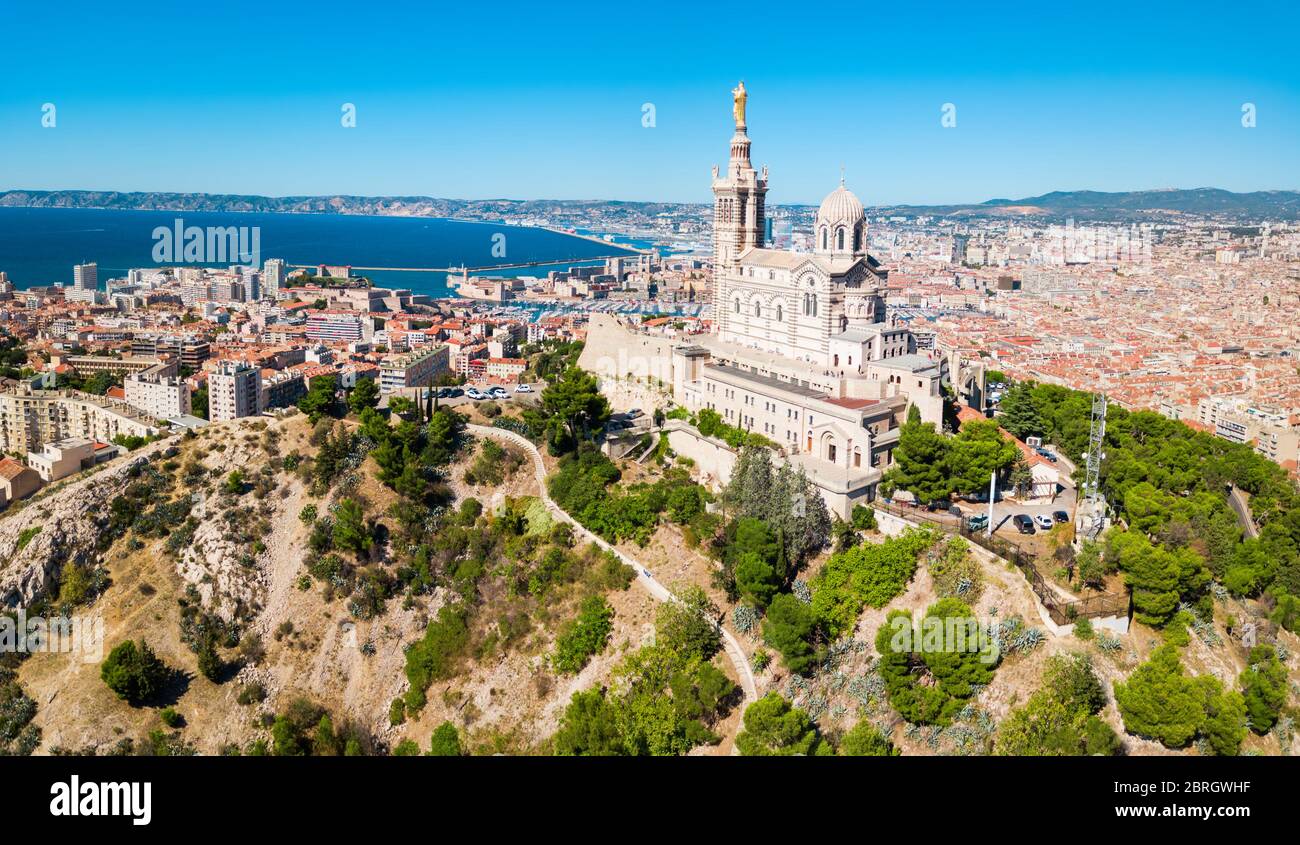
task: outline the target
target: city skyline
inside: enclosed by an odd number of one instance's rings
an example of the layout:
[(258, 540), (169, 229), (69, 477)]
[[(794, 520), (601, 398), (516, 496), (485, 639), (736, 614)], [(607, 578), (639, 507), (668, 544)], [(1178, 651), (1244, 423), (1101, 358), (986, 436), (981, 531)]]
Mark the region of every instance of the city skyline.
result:
[[(1073, 190), (1118, 191), (1212, 186), (1236, 192), (1300, 188), (1294, 139), (1300, 135), (1300, 83), (1287, 58), (1286, 25), (1253, 30), (1248, 10), (1237, 42), (1207, 50), (1201, 17), (1184, 5), (1157, 11), (1103, 7), (1086, 16), (1063, 9), (981, 16), (951, 6), (919, 12), (884, 8), (844, 22), (869, 34), (828, 47), (820, 20), (783, 11), (779, 26), (760, 10), (739, 30), (672, 9), (653, 19), (621, 9), (547, 18), (524, 7), (506, 6), (494, 17), (457, 9), (400, 30), (317, 10), (307, 30), (292, 7), (258, 14), (258, 44), (287, 46), (265, 53), (233, 46), (196, 11), (157, 11), (125, 28), (117, 15), (88, 7), (77, 13), (85, 25), (67, 32), (39, 9), (8, 12), (12, 31), (60, 31), (60, 62), (43, 61), (44, 40), (18, 39), (0, 104), (0, 186), (6, 189), (160, 191), (278, 196), (331, 195), (707, 202), (707, 168), (720, 159), (715, 139), (725, 128), (726, 91), (743, 78), (752, 94), (749, 123), (763, 138), (753, 157), (776, 175), (771, 204), (814, 204), (845, 173), (866, 205), (968, 203)], [(344, 128), (349, 103), (356, 125)]]

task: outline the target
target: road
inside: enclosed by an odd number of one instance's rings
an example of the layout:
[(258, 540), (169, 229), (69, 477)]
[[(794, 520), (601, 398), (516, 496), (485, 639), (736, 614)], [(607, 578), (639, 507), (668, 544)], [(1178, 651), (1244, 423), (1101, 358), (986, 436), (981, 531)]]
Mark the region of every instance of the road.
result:
[[(678, 601), (675, 595), (665, 586), (644, 566), (580, 524), (549, 497), (546, 484), (547, 476), (545, 465), (540, 453), (532, 443), (518, 434), (502, 429), (474, 424), (468, 424), (466, 429), (473, 434), (504, 441), (525, 450), (533, 459), (541, 499), (554, 517), (572, 526), (577, 534), (616, 556), (635, 570), (637, 583), (657, 601)], [(756, 701), (758, 697), (752, 669), (742, 647), (730, 632), (720, 627), (726, 653), (735, 670), (745, 696), (745, 705)]]

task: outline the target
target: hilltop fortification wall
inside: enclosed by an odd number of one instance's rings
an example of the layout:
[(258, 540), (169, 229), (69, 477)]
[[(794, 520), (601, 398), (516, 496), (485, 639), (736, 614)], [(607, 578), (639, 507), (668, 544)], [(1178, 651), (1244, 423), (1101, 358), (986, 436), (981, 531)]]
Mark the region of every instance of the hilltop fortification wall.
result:
[(616, 411), (637, 407), (648, 412), (653, 408), (666, 406), (675, 394), (679, 376), (674, 370), (673, 350), (676, 342), (668, 338), (637, 333), (612, 315), (596, 313), (591, 315), (585, 346), (577, 364), (600, 379), (602, 391)]

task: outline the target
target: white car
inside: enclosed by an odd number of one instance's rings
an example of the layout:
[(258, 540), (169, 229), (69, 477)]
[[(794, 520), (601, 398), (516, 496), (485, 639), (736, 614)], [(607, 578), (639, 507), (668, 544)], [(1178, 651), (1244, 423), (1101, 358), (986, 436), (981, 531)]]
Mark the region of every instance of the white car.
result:
[(467, 389), (465, 395), (474, 400), (481, 400), (486, 398), (486, 396), (476, 388), (472, 387)]
[(527, 384), (519, 384), (513, 389), (517, 393), (529, 393), (533, 392), (531, 386)]
[(1042, 514), (1034, 515), (1034, 521), (1039, 528), (1045, 530), (1050, 530), (1054, 528), (1055, 524), (1054, 520), (1050, 515)]

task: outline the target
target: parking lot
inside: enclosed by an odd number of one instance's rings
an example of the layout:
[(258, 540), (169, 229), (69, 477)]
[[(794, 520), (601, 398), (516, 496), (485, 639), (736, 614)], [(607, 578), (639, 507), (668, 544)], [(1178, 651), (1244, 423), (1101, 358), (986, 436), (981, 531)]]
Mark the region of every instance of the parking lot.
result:
[[(1043, 515), (1050, 517), (1057, 511), (1064, 511), (1073, 520), (1076, 501), (1076, 489), (1069, 486), (1063, 486), (1053, 501), (1042, 501), (1026, 503), (1000, 498), (993, 506), (993, 533), (1017, 543), (1030, 535), (1021, 535), (1012, 521), (1013, 515), (1024, 514), (1033, 517)], [(964, 518), (987, 515), (989, 511), (987, 503), (958, 501), (952, 504), (962, 512)], [(940, 511), (926, 513), (927, 518), (956, 522), (958, 517)], [(1042, 534), (1044, 529), (1036, 525), (1034, 534)]]
[[(462, 391), (460, 395), (439, 397), (439, 405), (452, 407), (484, 401), (471, 398), (467, 392), (473, 388), (485, 393), (496, 387), (502, 388), (506, 393), (505, 398), (493, 398), (493, 401), (537, 404), (540, 400), (540, 392), (545, 385), (539, 383), (529, 383), (527, 392), (516, 392), (517, 385), (481, 385), (467, 384), (450, 389)], [(381, 397), (379, 407), (387, 409), (390, 396), (399, 395), (421, 402), (427, 401), (427, 393), (430, 388), (412, 388)]]

